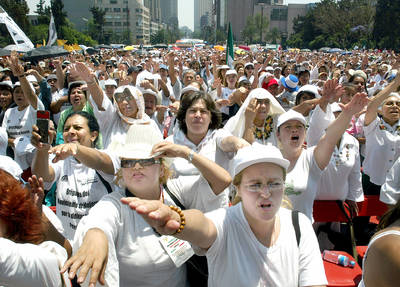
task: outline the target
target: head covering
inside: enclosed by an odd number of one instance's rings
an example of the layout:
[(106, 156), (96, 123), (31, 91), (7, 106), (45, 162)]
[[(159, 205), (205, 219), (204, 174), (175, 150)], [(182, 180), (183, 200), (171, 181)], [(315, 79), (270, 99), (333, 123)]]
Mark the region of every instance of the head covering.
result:
[(57, 76), (54, 74), (49, 74), (46, 79), (47, 81), (52, 79), (56, 79), (57, 81)]
[(109, 79), (104, 82), (104, 86), (115, 86), (116, 88), (118, 87), (117, 82), (113, 79)]
[(0, 127), (0, 155), (6, 155), (6, 152), (8, 144), (8, 135), (6, 129), (4, 127)]
[(334, 113), (337, 112), (341, 112), (342, 110), (342, 109), (338, 103), (336, 102), (334, 102), (330, 104), (331, 111)]
[[(147, 123), (151, 120), (150, 119), (144, 111), (144, 99), (142, 94), (138, 88), (129, 85), (125, 85), (117, 88), (114, 93), (114, 105), (116, 109), (118, 114), (122, 120), (128, 124), (141, 123)], [(115, 99), (115, 94), (122, 93), (123, 93), (125, 89), (128, 89), (134, 98), (138, 109), (137, 116), (136, 118), (131, 118), (123, 115), (119, 109), (119, 107), (116, 100)]]
[(11, 81), (3, 81), (1, 82), (0, 83), (0, 87), (6, 87), (7, 90), (8, 88), (11, 92), (13, 88), (13, 85)]
[(244, 66), (244, 68), (248, 68), (246, 67), (251, 66), (254, 68), (254, 64), (251, 62), (247, 62)]
[(137, 159), (145, 159), (152, 158), (160, 154), (151, 154), (152, 149), (154, 145), (164, 140), (163, 139), (161, 132), (152, 125), (142, 124), (136, 124), (130, 126), (128, 130), (126, 135), (125, 142), (121, 143), (120, 141), (113, 141), (110, 145), (109, 149), (114, 153), (120, 158)]
[(322, 96), (319, 94), (319, 90), (317, 86), (311, 85), (305, 85), (301, 87), (300, 87), (298, 91), (297, 96), (301, 93), (304, 92), (310, 93), (314, 95), (316, 98), (320, 98)]
[(141, 93), (142, 91), (143, 97), (145, 94), (149, 94), (154, 96), (156, 100), (156, 105), (161, 105), (162, 99), (162, 97), (160, 93), (157, 93), (150, 89), (140, 89)]
[(0, 155), (0, 169), (4, 170), (5, 171), (11, 175), (17, 180), (21, 180), (22, 170), (18, 163), (13, 160), (13, 159), (9, 157), (4, 155)]
[(236, 70), (232, 69), (231, 69), (227, 71), (225, 75), (225, 76), (232, 75), (237, 75), (237, 74)]
[(300, 121), (305, 127), (306, 125), (306, 121), (303, 115), (293, 110), (290, 110), (286, 112), (279, 116), (277, 124), (277, 128), (279, 128), (281, 125), (290, 120), (295, 120)]
[(279, 115), (285, 112), (279, 103), (272, 94), (271, 94), (266, 90), (262, 88), (256, 88), (251, 91), (246, 99), (235, 116), (231, 117), (225, 125), (224, 128), (232, 133), (232, 135), (236, 136), (240, 138), (243, 136), (245, 129), (245, 112), (247, 107), (252, 99), (256, 98), (257, 99), (269, 99), (270, 103), (270, 108), (269, 115)]
[(241, 149), (239, 149), (236, 155), (233, 159), (231, 163), (232, 179), (239, 173), (246, 168), (252, 165), (259, 163), (272, 163), (278, 165), (286, 170), (290, 163), (288, 160), (284, 159), (279, 149), (271, 144), (263, 145), (256, 142), (251, 145), (252, 146), (247, 146)]
[(283, 86), (288, 89), (292, 92), (297, 91), (298, 89), (298, 79), (295, 75), (291, 74), (289, 74), (286, 78), (282, 78), (281, 81)]

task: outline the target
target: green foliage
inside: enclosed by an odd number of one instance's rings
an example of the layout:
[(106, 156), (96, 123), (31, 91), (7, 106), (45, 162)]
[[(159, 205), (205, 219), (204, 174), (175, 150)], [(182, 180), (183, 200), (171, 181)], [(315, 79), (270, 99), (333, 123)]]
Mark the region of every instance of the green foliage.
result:
[(326, 46), (344, 48), (350, 48), (356, 45), (363, 47), (371, 43), (371, 34), (374, 21), (375, 9), (374, 4), (374, 0), (324, 0), (316, 4), (314, 8), (310, 9), (305, 16), (297, 17), (294, 21), (294, 29), (295, 33), (288, 39), (288, 44), (293, 47), (317, 49)]
[(67, 26), (67, 13), (63, 10), (64, 6), (62, 0), (51, 0), (51, 8), (54, 19), (55, 24), (57, 31), (57, 35), (59, 39), (66, 39), (66, 35), (64, 33), (64, 26)]
[[(29, 13), (29, 9), (25, 1), (17, 2), (14, 0), (0, 0), (0, 5), (8, 14), (21, 29), (28, 35), (31, 29), (31, 25), (26, 15)], [(14, 43), (5, 25), (3, 23), (0, 27), (0, 46), (3, 47)]]
[(256, 27), (254, 19), (254, 17), (250, 16), (248, 16), (246, 20), (246, 25), (244, 29), (242, 30), (241, 35), (244, 40), (248, 43), (253, 43), (254, 36), (256, 31)]
[(241, 34), (242, 38), (249, 44), (254, 43), (258, 43), (262, 42), (265, 38), (268, 38), (268, 34), (267, 34), (269, 23), (268, 17), (260, 15), (259, 13), (254, 16), (248, 16), (246, 20), (246, 25)]
[(267, 33), (267, 40), (268, 40), (273, 44), (278, 44), (279, 41), (281, 37), (281, 33), (280, 33), (278, 28), (274, 27), (271, 31)]
[(400, 29), (399, 31), (400, 23), (400, 1), (380, 0), (377, 1), (375, 21), (373, 29), (373, 38), (379, 48), (384, 49), (394, 49), (398, 51), (400, 48)]
[(64, 38), (64, 39), (69, 41), (66, 43), (70, 45), (75, 43), (82, 44), (88, 46), (92, 46), (96, 45), (96, 41), (95, 41), (89, 36), (74, 29), (70, 26), (67, 25), (62, 27)]
[(98, 7), (92, 7), (91, 6), (90, 11), (92, 13), (93, 19), (92, 23), (94, 24), (94, 29), (90, 29), (90, 36), (94, 39), (98, 41), (100, 43), (104, 43), (104, 27), (106, 20), (105, 21), (105, 16), (106, 12)]

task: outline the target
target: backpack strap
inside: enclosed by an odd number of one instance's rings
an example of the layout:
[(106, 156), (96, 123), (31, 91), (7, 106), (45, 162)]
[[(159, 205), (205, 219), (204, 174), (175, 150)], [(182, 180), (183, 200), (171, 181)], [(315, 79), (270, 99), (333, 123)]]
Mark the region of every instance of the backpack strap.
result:
[(96, 173), (99, 178), (107, 190), (109, 194), (113, 192), (113, 191), (110, 184), (102, 177), (100, 173), (96, 170)]
[(297, 210), (293, 210), (292, 213), (292, 222), (295, 232), (297, 244), (298, 248), (299, 247), (301, 235), (301, 232), (299, 224), (299, 215), (298, 217), (299, 212)]
[(183, 205), (177, 198), (173, 193), (172, 195), (172, 193), (167, 186), (167, 184), (163, 184), (163, 187), (164, 189), (168, 194), (174, 202), (181, 210), (185, 210), (186, 209)]

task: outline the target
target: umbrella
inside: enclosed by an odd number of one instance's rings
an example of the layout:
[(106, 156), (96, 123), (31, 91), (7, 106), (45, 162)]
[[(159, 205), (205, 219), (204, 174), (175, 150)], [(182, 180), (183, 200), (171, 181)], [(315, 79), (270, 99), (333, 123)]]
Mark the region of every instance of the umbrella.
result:
[(109, 45), (101, 44), (94, 47), (97, 49), (114, 49)]
[(0, 48), (0, 57), (6, 56), (10, 56), (11, 52), (10, 50)]
[(27, 52), (31, 50), (32, 49), (24, 46), (12, 44), (10, 45), (9, 45), (3, 48), (3, 49), (11, 51), (17, 51), (19, 53), (23, 53)]
[(248, 51), (250, 51), (250, 47), (243, 45), (239, 45), (238, 47), (243, 50)]
[(247, 54), (245, 53), (247, 52), (242, 49), (238, 49), (234, 52), (239, 55), (242, 55)]
[(50, 47), (44, 46), (46, 47), (41, 47), (33, 49), (27, 52), (22, 58), (23, 61), (38, 61), (44, 59), (57, 57), (67, 55), (70, 53), (62, 47), (58, 46), (48, 46)]
[(218, 45), (213, 47), (215, 48), (214, 49), (218, 51), (223, 51), (226, 49), (222, 46)]
[(157, 44), (153, 46), (154, 48), (163, 49), (167, 49), (168, 47), (168, 45), (166, 44)]
[(338, 48), (333, 48), (328, 51), (330, 53), (339, 53), (343, 51), (342, 49)]
[(92, 55), (100, 52), (100, 50), (98, 49), (96, 49), (92, 47), (89, 47), (84, 51), (90, 55)]
[(323, 47), (319, 49), (319, 51), (323, 52), (327, 52), (332, 48), (327, 47)]
[(127, 46), (122, 49), (125, 51), (131, 51), (135, 49), (133, 46)]

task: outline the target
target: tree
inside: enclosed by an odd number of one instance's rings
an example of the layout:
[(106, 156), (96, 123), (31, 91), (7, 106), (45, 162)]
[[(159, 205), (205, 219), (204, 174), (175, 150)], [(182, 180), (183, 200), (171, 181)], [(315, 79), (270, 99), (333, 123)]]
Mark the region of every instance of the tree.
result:
[(248, 16), (246, 20), (246, 25), (242, 31), (241, 35), (244, 40), (245, 41), (249, 43), (253, 43), (254, 36), (256, 32), (256, 26), (254, 20), (255, 19), (251, 16)]
[(267, 39), (269, 39), (272, 44), (278, 44), (279, 41), (281, 37), (281, 34), (278, 28), (275, 27), (271, 29), (271, 30), (267, 35)]
[(64, 10), (63, 12), (64, 6), (62, 0), (51, 0), (51, 9), (54, 19), (58, 38), (61, 39), (65, 38), (64, 29), (61, 27), (66, 26), (67, 26), (67, 14)]
[(259, 33), (257, 38), (256, 38), (259, 43), (263, 42), (263, 37), (266, 33), (268, 30), (269, 22), (267, 17), (265, 16), (263, 16), (259, 13), (254, 16), (254, 22), (256, 31), (260, 32)]
[(373, 38), (379, 48), (384, 49), (394, 49), (398, 51), (400, 46), (400, 31), (399, 29), (400, 21), (399, 17), (400, 13), (400, 1), (378, 0), (377, 3), (376, 10), (375, 21), (373, 29)]
[(39, 3), (36, 5), (37, 9), (35, 12), (38, 14), (38, 24), (44, 24), (48, 25), (50, 23), (51, 11), (50, 7), (45, 5), (45, 0), (39, 0)]
[[(14, 0), (0, 0), (0, 5), (8, 14), (21, 29), (24, 33), (28, 35), (31, 30), (31, 25), (26, 15), (29, 14), (29, 9), (26, 1), (20, 1), (18, 2)], [(0, 42), (3, 47), (9, 44), (14, 43), (5, 25), (0, 25)]]
[(100, 8), (98, 7), (92, 7), (91, 6), (90, 11), (92, 13), (94, 25), (95, 25), (95, 30), (90, 32), (94, 32), (93, 34), (89, 34), (91, 35), (93, 39), (95, 39), (100, 43), (104, 43), (104, 28), (106, 20), (105, 21), (105, 16), (106, 12)]

